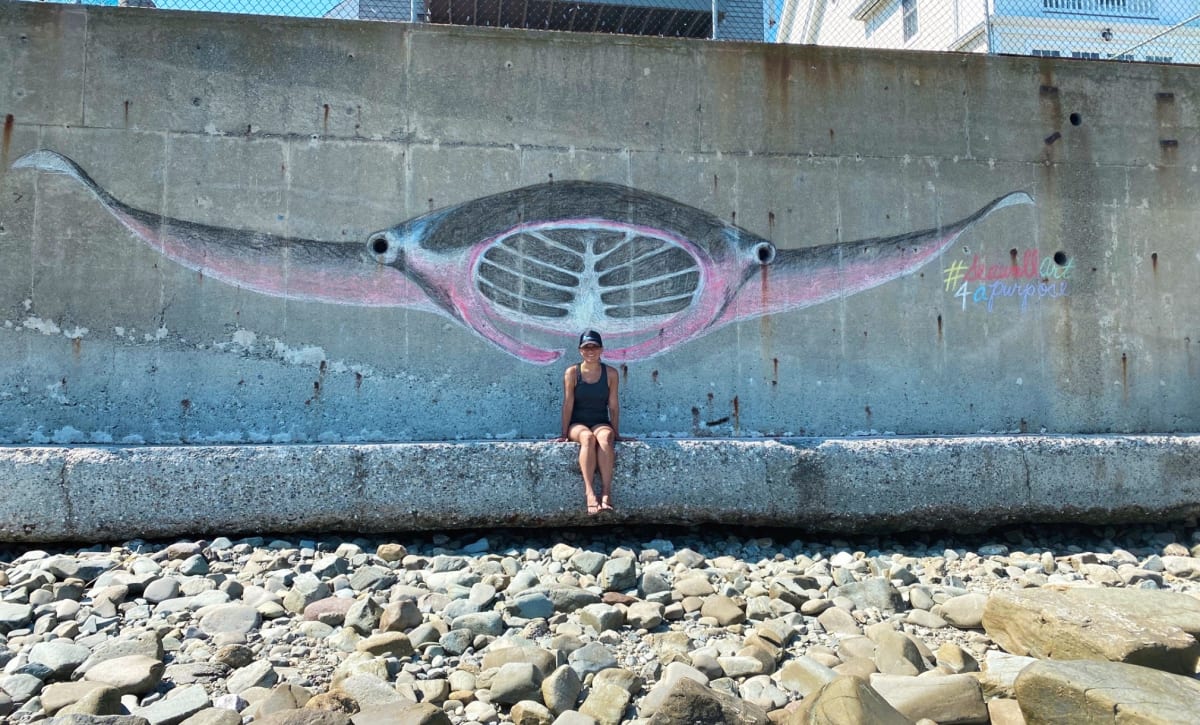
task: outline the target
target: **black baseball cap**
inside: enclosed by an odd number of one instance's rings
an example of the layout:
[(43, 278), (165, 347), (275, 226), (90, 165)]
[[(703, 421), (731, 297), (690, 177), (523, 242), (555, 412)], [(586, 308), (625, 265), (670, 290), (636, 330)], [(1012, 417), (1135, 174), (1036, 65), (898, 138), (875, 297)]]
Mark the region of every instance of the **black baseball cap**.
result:
[(594, 344), (598, 346), (603, 346), (601, 334), (593, 330), (589, 330), (581, 334), (579, 341), (579, 347), (582, 347), (586, 344)]

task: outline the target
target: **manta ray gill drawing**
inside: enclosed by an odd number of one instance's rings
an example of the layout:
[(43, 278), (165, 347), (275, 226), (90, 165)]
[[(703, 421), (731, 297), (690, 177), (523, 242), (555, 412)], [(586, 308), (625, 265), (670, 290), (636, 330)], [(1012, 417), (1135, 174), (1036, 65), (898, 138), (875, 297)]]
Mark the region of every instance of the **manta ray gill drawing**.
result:
[(806, 307), (866, 290), (915, 271), (939, 255), (974, 224), (1000, 208), (1033, 202), (1029, 195), (1018, 190), (997, 198), (963, 220), (924, 231), (796, 249), (777, 249), (772, 242), (698, 209), (663, 196), (616, 184), (579, 181), (551, 182), (508, 191), (436, 210), (370, 235), (364, 244), (298, 239), (184, 221), (129, 207), (100, 186), (73, 160), (44, 148), (24, 155), (12, 167), (64, 174), (81, 183), (125, 228), (166, 257), (208, 277), (259, 293), (299, 300), (358, 306), (414, 308), (442, 315), (465, 326), (508, 353), (531, 363), (546, 364), (558, 359), (584, 328), (602, 329), (609, 342), (605, 358), (616, 362), (646, 359), (734, 322)]

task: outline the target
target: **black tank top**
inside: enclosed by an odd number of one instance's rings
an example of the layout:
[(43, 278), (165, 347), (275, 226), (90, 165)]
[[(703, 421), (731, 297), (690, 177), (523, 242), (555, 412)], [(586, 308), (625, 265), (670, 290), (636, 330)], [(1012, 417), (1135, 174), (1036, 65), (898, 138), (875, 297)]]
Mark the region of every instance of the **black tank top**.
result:
[(574, 402), (570, 424), (580, 423), (590, 426), (610, 422), (607, 403), (609, 395), (609, 390), (607, 376), (607, 365), (602, 363), (600, 379), (594, 383), (584, 383), (581, 364), (577, 364), (577, 371)]

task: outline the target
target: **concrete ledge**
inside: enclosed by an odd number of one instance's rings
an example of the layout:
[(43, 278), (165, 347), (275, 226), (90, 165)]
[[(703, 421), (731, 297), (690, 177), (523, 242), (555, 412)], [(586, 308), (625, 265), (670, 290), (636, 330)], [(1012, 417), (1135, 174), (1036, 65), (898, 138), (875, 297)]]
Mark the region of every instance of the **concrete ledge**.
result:
[(975, 436), (947, 438), (652, 439), (619, 444), (614, 516), (586, 518), (574, 445), (539, 441), (442, 442), (352, 445), (109, 447), (0, 447), (0, 542), (92, 541), (327, 530), (372, 533), (501, 526), (529, 527), (611, 523), (682, 524), (715, 523), (797, 527), (825, 531), (949, 529), (963, 531), (1021, 522), (1132, 522), (1193, 517), (1200, 511), (1200, 436)]

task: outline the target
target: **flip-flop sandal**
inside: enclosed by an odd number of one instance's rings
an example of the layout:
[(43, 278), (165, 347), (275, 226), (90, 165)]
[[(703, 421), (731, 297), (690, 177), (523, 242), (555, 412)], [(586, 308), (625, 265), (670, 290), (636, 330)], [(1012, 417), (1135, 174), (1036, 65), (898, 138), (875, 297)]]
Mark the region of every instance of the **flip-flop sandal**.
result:
[(603, 497), (598, 507), (600, 512), (613, 512), (614, 509), (609, 500), (608, 497)]
[(602, 510), (602, 505), (598, 503), (587, 503), (587, 515), (590, 517), (596, 516)]

